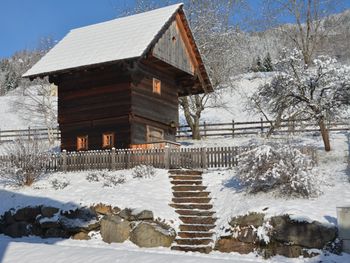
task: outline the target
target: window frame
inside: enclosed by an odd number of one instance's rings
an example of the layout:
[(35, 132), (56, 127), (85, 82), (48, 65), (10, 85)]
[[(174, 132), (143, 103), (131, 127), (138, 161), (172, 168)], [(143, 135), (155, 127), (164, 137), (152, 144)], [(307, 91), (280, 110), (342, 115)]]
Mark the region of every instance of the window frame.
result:
[[(87, 151), (88, 149), (88, 144), (89, 146), (88, 139), (88, 135), (78, 135), (76, 138), (76, 150), (79, 151)], [(80, 141), (85, 140), (85, 145)]]
[[(102, 148), (105, 149), (113, 149), (111, 148), (115, 147), (115, 132), (103, 132), (102, 135)], [(105, 136), (111, 136), (111, 144), (104, 144), (105, 142)]]
[[(163, 129), (149, 125), (147, 125), (147, 129), (146, 140), (147, 143), (151, 143), (164, 141), (165, 132), (164, 129)], [(154, 130), (160, 132), (162, 134), (162, 138), (160, 139), (154, 140), (150, 140), (151, 136), (150, 135), (152, 130)]]
[(153, 85), (152, 89), (153, 93), (160, 95), (161, 95), (161, 91), (162, 83), (160, 79), (154, 78), (153, 77), (153, 82), (152, 86)]

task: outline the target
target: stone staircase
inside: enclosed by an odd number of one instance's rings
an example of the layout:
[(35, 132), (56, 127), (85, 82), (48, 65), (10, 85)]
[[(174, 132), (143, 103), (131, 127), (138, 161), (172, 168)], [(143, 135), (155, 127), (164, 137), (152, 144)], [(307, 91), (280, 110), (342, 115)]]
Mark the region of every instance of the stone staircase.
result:
[(214, 234), (212, 230), (215, 226), (216, 218), (212, 216), (216, 213), (212, 211), (212, 204), (210, 204), (211, 198), (209, 197), (210, 192), (206, 191), (206, 186), (202, 185), (202, 171), (184, 170), (171, 170), (169, 171), (173, 192), (173, 198), (170, 206), (174, 207), (177, 214), (179, 214), (179, 218), (182, 222), (178, 235), (172, 248), (174, 250), (187, 251), (194, 251), (204, 253), (210, 253), (212, 249), (213, 243), (212, 235)]

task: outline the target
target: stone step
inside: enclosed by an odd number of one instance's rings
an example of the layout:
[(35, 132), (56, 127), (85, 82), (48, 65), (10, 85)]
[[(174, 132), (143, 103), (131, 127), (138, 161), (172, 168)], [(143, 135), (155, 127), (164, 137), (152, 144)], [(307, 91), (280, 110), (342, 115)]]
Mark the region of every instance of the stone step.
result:
[(177, 209), (193, 209), (204, 210), (208, 210), (212, 209), (213, 205), (211, 204), (203, 204), (199, 203), (195, 204), (185, 204), (171, 203), (170, 206)]
[(195, 216), (180, 216), (179, 218), (183, 223), (188, 224), (214, 224), (216, 222), (216, 218), (211, 217)]
[(194, 232), (201, 231), (199, 232), (209, 231), (215, 227), (215, 225), (209, 224), (210, 225), (188, 224), (183, 224), (179, 226), (181, 232), (182, 231), (190, 231)]
[(208, 197), (210, 193), (211, 192), (205, 191), (176, 191), (174, 192), (173, 193), (174, 197)]
[(180, 231), (182, 232), (178, 232), (178, 236), (182, 238), (210, 238), (212, 237), (214, 233), (213, 232), (209, 232), (205, 231), (203, 232), (197, 231), (199, 232), (189, 231)]
[(186, 246), (176, 245), (171, 247), (172, 250), (175, 250), (187, 252), (196, 252), (205, 253), (207, 254), (211, 252), (212, 251), (212, 247), (210, 246)]
[(175, 210), (175, 212), (181, 215), (188, 216), (211, 216), (215, 214), (215, 212), (206, 210), (201, 211), (203, 210), (186, 209), (177, 209), (179, 210)]
[(196, 204), (201, 203), (206, 204), (210, 202), (211, 200), (211, 198), (205, 197), (185, 197), (181, 198), (173, 198), (172, 201), (174, 203), (179, 203)]
[(206, 186), (198, 185), (176, 185), (178, 186), (173, 186), (172, 189), (174, 191), (203, 191), (207, 189), (207, 187)]
[(202, 176), (198, 176), (182, 175), (171, 175), (168, 177), (174, 180), (202, 180)]
[(202, 175), (203, 172), (202, 171), (194, 170), (183, 170), (175, 169), (173, 170), (169, 170), (169, 173), (173, 175)]
[(202, 183), (202, 181), (200, 180), (173, 180), (170, 182), (174, 185), (185, 185), (189, 186), (196, 185), (201, 185)]
[(207, 245), (213, 242), (213, 240), (209, 238), (179, 238), (174, 241), (179, 245), (192, 245), (190, 246), (197, 245)]

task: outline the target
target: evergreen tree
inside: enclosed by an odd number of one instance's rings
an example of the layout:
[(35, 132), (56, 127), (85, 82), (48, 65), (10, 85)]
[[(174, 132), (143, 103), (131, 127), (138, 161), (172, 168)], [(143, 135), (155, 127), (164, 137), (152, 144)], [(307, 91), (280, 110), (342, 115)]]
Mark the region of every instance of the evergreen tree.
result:
[(273, 70), (272, 60), (270, 54), (271, 53), (267, 53), (267, 54), (264, 59), (263, 63), (263, 67), (265, 72), (272, 72)]

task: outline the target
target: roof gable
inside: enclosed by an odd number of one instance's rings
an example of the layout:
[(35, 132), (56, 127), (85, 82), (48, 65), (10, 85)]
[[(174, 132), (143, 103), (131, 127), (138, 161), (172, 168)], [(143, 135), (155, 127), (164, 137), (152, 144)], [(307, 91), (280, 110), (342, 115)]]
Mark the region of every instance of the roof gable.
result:
[(25, 77), (31, 77), (48, 75), (48, 74), (64, 70), (99, 64), (142, 56), (148, 49), (150, 44), (178, 10), (182, 7), (182, 3), (146, 12), (121, 18), (72, 30), (37, 63), (22, 76)]

